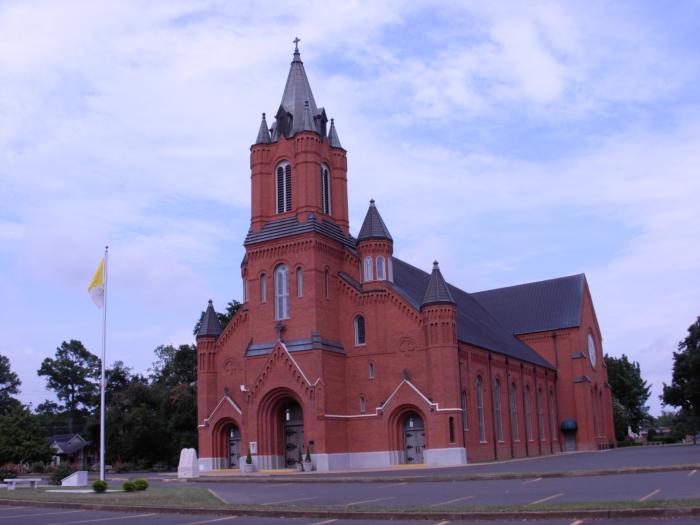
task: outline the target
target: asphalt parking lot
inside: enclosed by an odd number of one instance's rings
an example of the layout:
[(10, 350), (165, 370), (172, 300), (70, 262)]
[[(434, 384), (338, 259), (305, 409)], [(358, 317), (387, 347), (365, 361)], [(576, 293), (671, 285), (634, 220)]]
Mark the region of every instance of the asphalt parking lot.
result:
[[(28, 525), (79, 525), (100, 524), (109, 525), (113, 523), (119, 525), (225, 525), (229, 523), (245, 525), (386, 525), (390, 523), (400, 525), (458, 525), (462, 524), (479, 525), (512, 525), (522, 521), (437, 521), (395, 520), (390, 521), (378, 520), (293, 519), (285, 518), (265, 518), (234, 516), (209, 516), (180, 514), (133, 513), (24, 507), (11, 507), (0, 506), (0, 523)], [(527, 525), (625, 525), (654, 525), (665, 523), (676, 525), (697, 525), (697, 519), (681, 519), (667, 520), (634, 518), (634, 520), (563, 520), (527, 521)]]

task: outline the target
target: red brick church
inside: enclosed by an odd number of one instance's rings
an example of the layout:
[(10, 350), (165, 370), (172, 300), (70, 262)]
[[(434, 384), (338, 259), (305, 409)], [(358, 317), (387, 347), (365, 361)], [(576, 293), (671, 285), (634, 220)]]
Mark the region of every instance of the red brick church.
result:
[(251, 225), (244, 242), (246, 253), (241, 265), (244, 292), (243, 305), (223, 331), (210, 301), (197, 336), (199, 453), (201, 470), (236, 468), (249, 449), (258, 469), (294, 467), (301, 450), (309, 449), (316, 469), (323, 470), (414, 463), (445, 465), (609, 447), (614, 440), (610, 391), (602, 351), (602, 338), (584, 274), (471, 293), (446, 282), (436, 262), (425, 271), (393, 256), (394, 241), (373, 200), (356, 238), (349, 230), (346, 154), (333, 121), (316, 103), (297, 47), (293, 57), (282, 100), (271, 128), (263, 117), (255, 143), (251, 148)]

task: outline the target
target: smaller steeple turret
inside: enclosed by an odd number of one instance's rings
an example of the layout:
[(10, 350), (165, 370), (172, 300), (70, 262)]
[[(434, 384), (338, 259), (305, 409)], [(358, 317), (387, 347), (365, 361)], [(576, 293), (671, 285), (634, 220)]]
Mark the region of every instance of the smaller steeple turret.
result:
[(329, 140), (331, 147), (336, 148), (342, 148), (341, 142), (340, 142), (338, 134), (334, 124), (334, 120), (332, 117), (330, 120), (331, 122), (329, 134)]
[(438, 304), (456, 304), (450, 292), (449, 288), (440, 271), (438, 262), (434, 261), (431, 275), (423, 300), (421, 304), (421, 308), (429, 305)]
[(208, 302), (208, 306), (206, 310), (202, 315), (198, 332), (197, 333), (197, 338), (208, 337), (217, 337), (221, 334), (222, 330), (218, 317), (214, 309), (211, 298)]
[(358, 254), (361, 260), (362, 282), (388, 280), (393, 282), (393, 265), (392, 261), (393, 249), (393, 240), (377, 208), (373, 199), (372, 199), (357, 239)]
[(272, 143), (270, 134), (266, 120), (266, 114), (262, 112), (262, 119), (256, 140), (255, 144), (268, 144)]

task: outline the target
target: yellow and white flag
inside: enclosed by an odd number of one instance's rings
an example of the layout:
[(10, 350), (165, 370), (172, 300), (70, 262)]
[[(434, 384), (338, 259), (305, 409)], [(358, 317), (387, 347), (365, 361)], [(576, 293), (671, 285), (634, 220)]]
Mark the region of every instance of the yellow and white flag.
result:
[(105, 258), (103, 257), (88, 287), (88, 291), (94, 303), (100, 308), (104, 307), (105, 284)]

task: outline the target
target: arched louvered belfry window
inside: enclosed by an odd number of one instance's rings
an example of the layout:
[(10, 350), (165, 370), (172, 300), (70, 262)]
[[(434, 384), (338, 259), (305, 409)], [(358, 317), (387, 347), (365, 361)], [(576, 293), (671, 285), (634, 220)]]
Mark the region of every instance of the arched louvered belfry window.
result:
[(289, 319), (289, 275), (287, 265), (281, 264), (275, 268), (274, 274), (275, 284), (275, 320)]
[(355, 345), (364, 345), (366, 341), (365, 328), (365, 321), (363, 316), (359, 315), (356, 316), (354, 321), (355, 341)]
[(484, 417), (483, 400), (483, 382), (481, 377), (477, 375), (476, 384), (476, 394), (477, 412), (479, 431), (479, 436), (480, 442), (486, 442), (485, 425)]
[(329, 168), (324, 164), (321, 167), (321, 185), (322, 203), (322, 207), (323, 213), (327, 214), (331, 214), (331, 191), (330, 182), (331, 184)]
[(291, 165), (286, 161), (279, 164), (276, 169), (276, 213), (282, 213), (291, 211), (291, 199), (292, 195), (291, 178)]

